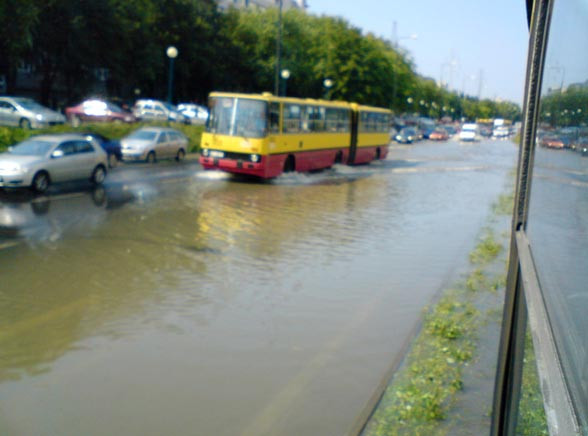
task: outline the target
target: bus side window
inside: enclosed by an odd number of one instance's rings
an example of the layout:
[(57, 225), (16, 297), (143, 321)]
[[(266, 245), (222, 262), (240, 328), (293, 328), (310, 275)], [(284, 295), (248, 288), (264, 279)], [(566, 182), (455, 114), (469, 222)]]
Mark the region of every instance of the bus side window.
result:
[(310, 120), (313, 108), (310, 106), (301, 106), (301, 113), (300, 117), (301, 121), (300, 127), (301, 125), (301, 132), (307, 133), (311, 131), (311, 125), (310, 127), (311, 122)]
[(299, 105), (289, 104), (284, 104), (284, 125), (283, 129), (285, 133), (295, 133), (300, 132), (301, 110)]
[(275, 103), (270, 103), (269, 118), (269, 129), (270, 133), (280, 133), (280, 107), (279, 103)]

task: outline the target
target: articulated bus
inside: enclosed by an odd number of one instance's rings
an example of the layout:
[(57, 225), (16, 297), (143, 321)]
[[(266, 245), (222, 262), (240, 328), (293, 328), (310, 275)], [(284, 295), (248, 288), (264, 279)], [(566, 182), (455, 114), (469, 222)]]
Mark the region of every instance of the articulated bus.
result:
[(200, 162), (205, 169), (218, 169), (229, 172), (265, 178), (274, 178), (285, 172), (304, 172), (328, 168), (335, 164), (362, 164), (385, 158), (388, 152), (391, 111), (381, 108), (364, 106), (353, 103), (282, 97), (276, 97), (269, 93), (259, 94), (241, 94), (216, 92), (210, 94), (209, 103), (210, 115), (201, 142), (201, 153)]

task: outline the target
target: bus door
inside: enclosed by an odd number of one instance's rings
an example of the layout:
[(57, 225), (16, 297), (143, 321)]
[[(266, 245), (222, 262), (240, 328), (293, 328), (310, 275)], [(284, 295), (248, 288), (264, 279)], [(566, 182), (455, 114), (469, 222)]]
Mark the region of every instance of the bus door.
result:
[(351, 133), (349, 154), (347, 164), (353, 164), (355, 160), (357, 146), (358, 138), (358, 124), (359, 112), (352, 109), (351, 114)]

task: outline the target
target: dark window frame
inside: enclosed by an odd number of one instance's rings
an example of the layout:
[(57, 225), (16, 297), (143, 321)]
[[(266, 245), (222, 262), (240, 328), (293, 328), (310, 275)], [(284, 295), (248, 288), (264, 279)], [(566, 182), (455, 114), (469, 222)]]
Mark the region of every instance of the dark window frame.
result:
[(516, 430), (521, 387), (524, 352), (524, 339), (527, 326), (530, 330), (536, 355), (537, 367), (546, 413), (548, 429), (551, 435), (581, 435), (580, 427), (565, 379), (542, 292), (537, 275), (526, 233), (535, 148), (535, 141), (540, 105), (540, 96), (549, 29), (554, 0), (527, 0), (528, 15), (530, 23), (530, 31), (524, 104), (514, 209), (513, 214), (509, 264), (495, 386), (491, 430), (491, 436), (516, 435)]

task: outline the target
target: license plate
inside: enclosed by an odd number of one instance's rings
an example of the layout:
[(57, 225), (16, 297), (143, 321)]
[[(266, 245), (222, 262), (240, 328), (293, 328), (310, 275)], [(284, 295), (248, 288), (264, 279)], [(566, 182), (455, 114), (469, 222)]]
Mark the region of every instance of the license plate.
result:
[(224, 152), (220, 151), (214, 151), (214, 150), (210, 152), (210, 156), (216, 158), (223, 158), (224, 156)]

